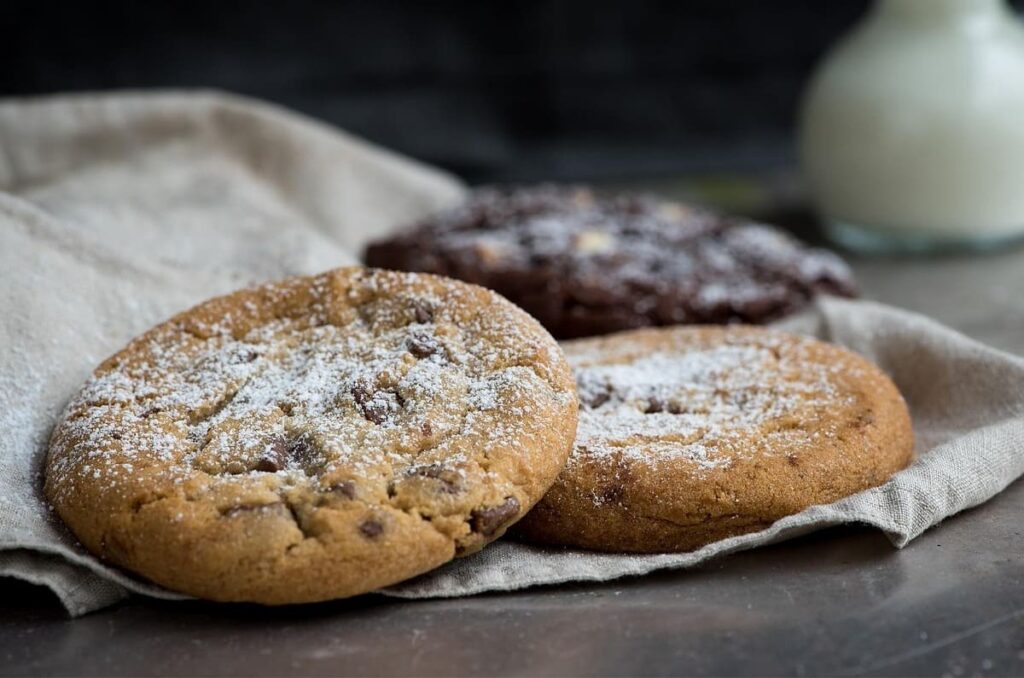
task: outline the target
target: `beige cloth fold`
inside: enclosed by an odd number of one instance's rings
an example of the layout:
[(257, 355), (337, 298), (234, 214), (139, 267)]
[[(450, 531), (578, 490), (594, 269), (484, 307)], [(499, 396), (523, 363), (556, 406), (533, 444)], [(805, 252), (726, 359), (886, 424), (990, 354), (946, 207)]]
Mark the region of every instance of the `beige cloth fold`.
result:
[[(39, 475), (50, 429), (59, 411), (97, 363), (147, 327), (198, 301), (250, 283), (353, 263), (366, 240), (431, 210), (458, 200), (464, 188), (450, 177), (316, 123), (258, 102), (212, 93), (165, 93), (67, 97), (0, 103), (0, 391), (0, 572), (52, 588), (71, 614), (81, 614), (119, 600), (129, 591), (166, 598), (181, 597), (101, 564), (78, 546), (44, 503)], [(1024, 472), (1024, 361), (983, 346), (922, 317), (867, 302), (824, 300), (785, 325), (858, 350), (888, 370), (909, 400), (918, 438), (918, 461), (882, 487), (781, 520), (760, 533), (719, 542), (693, 554), (642, 556), (603, 554), (536, 548), (507, 540), (382, 593), (403, 597), (443, 597), (577, 580), (601, 580), (693, 565), (710, 557), (842, 523), (865, 523), (883, 529), (898, 547), (946, 517), (988, 499)]]

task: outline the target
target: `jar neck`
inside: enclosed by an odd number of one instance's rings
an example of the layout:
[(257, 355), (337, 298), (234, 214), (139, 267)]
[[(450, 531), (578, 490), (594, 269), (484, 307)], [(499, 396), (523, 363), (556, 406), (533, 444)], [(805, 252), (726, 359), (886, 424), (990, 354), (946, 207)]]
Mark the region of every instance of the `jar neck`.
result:
[(999, 20), (1006, 17), (1011, 13), (1005, 0), (876, 0), (874, 12), (879, 19), (898, 21), (905, 24), (921, 26), (930, 25), (940, 26), (945, 25), (958, 25), (970, 23), (982, 23)]

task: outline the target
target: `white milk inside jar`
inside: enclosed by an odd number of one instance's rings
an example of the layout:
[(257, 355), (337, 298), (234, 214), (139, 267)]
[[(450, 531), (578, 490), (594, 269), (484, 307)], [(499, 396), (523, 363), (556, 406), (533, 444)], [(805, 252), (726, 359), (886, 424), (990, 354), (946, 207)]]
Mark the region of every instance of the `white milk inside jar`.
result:
[(803, 103), (800, 136), (801, 163), (815, 203), (831, 236), (842, 244), (861, 250), (925, 250), (954, 246), (985, 247), (1024, 237), (1024, 27), (1002, 0), (877, 0), (871, 11), (826, 59), (812, 78)]

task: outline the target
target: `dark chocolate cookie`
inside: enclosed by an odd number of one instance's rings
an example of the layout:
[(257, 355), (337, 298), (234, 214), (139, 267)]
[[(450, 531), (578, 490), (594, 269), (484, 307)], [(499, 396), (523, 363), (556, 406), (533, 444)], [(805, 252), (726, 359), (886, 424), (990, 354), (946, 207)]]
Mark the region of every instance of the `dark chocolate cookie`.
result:
[(643, 326), (706, 323), (764, 323), (803, 308), (816, 293), (855, 296), (856, 286), (848, 266), (832, 252), (808, 247), (775, 228), (647, 196), (598, 197), (585, 188), (542, 187), (519, 189), (480, 189), (462, 205), (426, 219), (394, 237), (369, 245), (365, 257), (369, 266), (443, 274), (494, 289), (531, 313), (558, 338), (589, 336)]

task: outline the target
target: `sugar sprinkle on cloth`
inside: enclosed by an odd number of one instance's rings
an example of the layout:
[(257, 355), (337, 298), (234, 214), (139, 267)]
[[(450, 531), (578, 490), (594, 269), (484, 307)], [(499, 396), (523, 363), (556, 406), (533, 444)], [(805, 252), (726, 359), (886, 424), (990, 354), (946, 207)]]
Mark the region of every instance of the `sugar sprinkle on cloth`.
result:
[[(247, 284), (354, 263), (363, 245), (397, 225), (458, 201), (465, 189), (451, 177), (317, 123), (265, 104), (220, 93), (170, 93), (78, 96), (0, 102), (0, 390), (0, 573), (51, 588), (73, 616), (102, 608), (133, 592), (168, 599), (181, 597), (101, 564), (78, 545), (42, 499), (40, 471), (53, 421), (93, 368), (135, 335), (187, 306)], [(824, 299), (780, 326), (841, 344), (874, 360), (890, 374), (908, 400), (915, 426), (918, 459), (884, 486), (780, 520), (764, 531), (720, 541), (690, 554), (624, 555), (541, 548), (503, 539), (477, 554), (380, 592), (402, 598), (450, 597), (570, 581), (601, 581), (663, 569), (690, 567), (713, 557), (844, 523), (864, 523), (882, 529), (899, 548), (942, 519), (991, 498), (1024, 472), (1024, 361), (980, 344), (919, 315), (868, 302)]]

